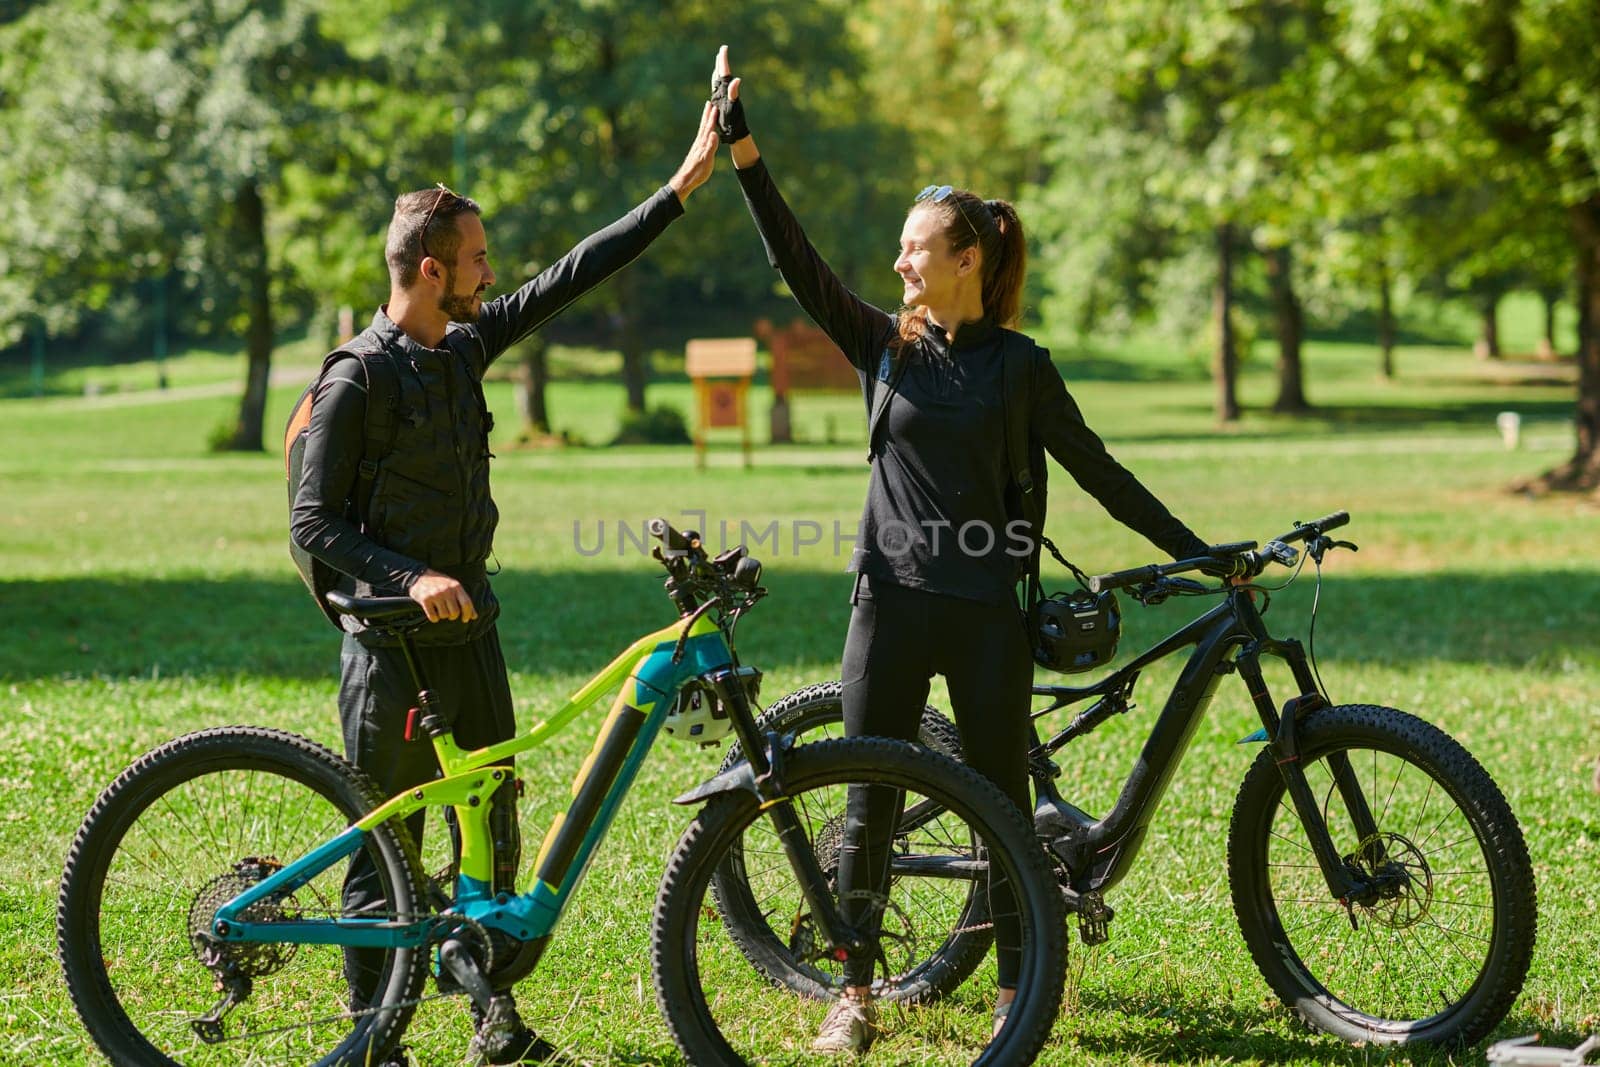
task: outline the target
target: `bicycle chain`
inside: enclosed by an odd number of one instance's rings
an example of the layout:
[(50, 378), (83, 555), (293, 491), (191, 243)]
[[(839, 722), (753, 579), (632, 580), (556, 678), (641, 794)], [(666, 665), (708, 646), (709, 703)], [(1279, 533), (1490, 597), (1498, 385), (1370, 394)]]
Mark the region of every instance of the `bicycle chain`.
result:
[[(416, 1007), (439, 1000), (465, 996), (468, 992), (460, 987), (406, 1000), (383, 1004), (364, 1009), (352, 1010), (270, 1029), (256, 1029), (230, 1036), (219, 1034), (213, 1044), (218, 1044), (304, 1030), (337, 1022), (359, 1020), (375, 1014)], [(491, 973), (495, 959), (492, 939), (487, 928), (469, 917), (462, 915), (434, 916), (451, 919), (451, 930), (442, 936), (430, 935), (423, 948), (431, 947), (460, 932), (460, 927), (470, 927), (483, 949), (484, 960), (483, 969), (486, 976)], [(363, 913), (365, 918), (379, 918), (389, 921), (400, 921), (400, 914), (393, 912)], [(338, 918), (330, 909), (324, 917)], [(300, 911), (300, 917), (306, 916), (308, 912)], [(436, 983), (439, 975), (434, 974)]]

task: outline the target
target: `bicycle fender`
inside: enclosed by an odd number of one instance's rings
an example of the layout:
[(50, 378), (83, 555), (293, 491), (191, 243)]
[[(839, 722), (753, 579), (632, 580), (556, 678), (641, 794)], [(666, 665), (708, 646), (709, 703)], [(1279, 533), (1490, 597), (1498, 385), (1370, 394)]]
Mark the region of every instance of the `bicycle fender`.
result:
[(749, 762), (742, 762), (727, 770), (720, 773), (674, 799), (672, 803), (676, 805), (697, 805), (716, 796), (742, 790), (750, 793), (760, 799), (761, 795)]

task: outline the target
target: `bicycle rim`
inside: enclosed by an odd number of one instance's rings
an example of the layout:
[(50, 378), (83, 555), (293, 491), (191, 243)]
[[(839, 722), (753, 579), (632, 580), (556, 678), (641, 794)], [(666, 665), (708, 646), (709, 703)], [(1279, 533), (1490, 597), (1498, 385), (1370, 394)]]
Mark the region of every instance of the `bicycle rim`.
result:
[[(227, 738), (211, 737), (201, 752), (184, 751), (182, 738), (140, 762), (104, 795), (81, 830), (64, 880), (60, 927), (64, 963), (78, 1008), (93, 1036), (114, 1062), (230, 1067), (252, 1064), (364, 1062), (384, 1046), (411, 1013), (406, 1007), (352, 1015), (343, 950), (333, 945), (268, 944), (227, 946), (220, 958), (197, 941), (222, 903), (333, 836), (364, 812), (357, 783), (337, 780), (342, 771), (324, 763), (337, 758), (302, 741), (280, 752), (261, 751), (262, 731), (238, 737), (258, 750), (223, 753)], [(343, 914), (342, 891), (348, 864), (339, 862), (284, 898), (258, 903), (248, 915), (260, 921), (327, 918)], [(417, 952), (380, 950), (374, 963), (381, 1000), (392, 1003), (419, 987)], [(397, 840), (367, 846), (384, 896), (409, 908), (414, 889), (395, 868)], [(223, 998), (218, 974), (227, 969), (249, 976), (248, 991), (207, 1036), (200, 1022)]]
[[(1297, 816), (1281, 788), (1270, 791), (1271, 807), (1260, 816), (1263, 881), (1258, 905), (1266, 919), (1266, 962), (1263, 969), (1282, 995), (1313, 1023), (1354, 1041), (1474, 1041), (1493, 1026), (1519, 988), (1531, 942), (1532, 884), (1516, 824), (1491, 780), (1463, 750), (1432, 728), (1398, 712), (1362, 724), (1371, 711), (1355, 708), (1356, 726), (1331, 731), (1305, 753), (1304, 770), (1341, 858), (1385, 887), (1368, 898), (1347, 903), (1332, 899)], [(1360, 833), (1334, 773), (1340, 759), (1346, 759), (1377, 825), (1377, 833)]]
[[(788, 792), (826, 873), (836, 852), (846, 794), (853, 784), (893, 785), (905, 790), (907, 808), (930, 799), (943, 811), (916, 833), (893, 841), (898, 872), (879, 901), (883, 958), (873, 972), (878, 990), (911, 985), (942, 944), (957, 933), (975, 895), (989, 899), (998, 914), (1010, 914), (1021, 931), (1022, 972), (1016, 1029), (991, 1042), (991, 1013), (997, 984), (993, 954), (949, 997), (925, 1005), (879, 1000), (881, 1035), (871, 1055), (876, 1063), (1027, 1063), (1048, 1030), (1059, 1002), (1063, 957), (1059, 896), (1025, 821), (991, 785), (993, 807), (973, 806), (959, 788), (916, 782), (893, 768), (860, 766), (791, 777)], [(668, 870), (657, 912), (656, 950), (658, 994), (688, 1058), (758, 1063), (832, 1062), (809, 1048), (832, 1002), (790, 979), (803, 973), (828, 996), (843, 987), (843, 965), (829, 954), (765, 814), (744, 796), (710, 806), (686, 835)], [(750, 895), (732, 906), (710, 892), (713, 873), (722, 876), (739, 863)], [(816, 750), (860, 745), (858, 741), (824, 743), (795, 752), (792, 768)], [(758, 916), (764, 966), (748, 942), (751, 916)], [(1005, 898), (990, 891), (990, 870), (997, 881), (1025, 888)], [(924, 752), (916, 755), (944, 769), (957, 766)], [(1001, 837), (1000, 818), (1014, 823)]]
[[(911, 830), (894, 834), (891, 844), (890, 890), (893, 950), (873, 975), (873, 996), (884, 1000), (918, 1000), (939, 988), (954, 951), (965, 952), (976, 936), (981, 956), (994, 930), (983, 879), (989, 860), (978, 835), (966, 821), (946, 810)], [(756, 819), (728, 849), (713, 878), (712, 892), (730, 941), (769, 979), (807, 997), (837, 998), (845, 984), (842, 964), (827, 958), (805, 961), (794, 952), (795, 922), (808, 913), (778, 835), (769, 820)], [(795, 799), (796, 808), (831, 891), (838, 891), (836, 878), (843, 835), (847, 786), (841, 785), (808, 791)], [(914, 793), (905, 799), (907, 811), (935, 803)]]

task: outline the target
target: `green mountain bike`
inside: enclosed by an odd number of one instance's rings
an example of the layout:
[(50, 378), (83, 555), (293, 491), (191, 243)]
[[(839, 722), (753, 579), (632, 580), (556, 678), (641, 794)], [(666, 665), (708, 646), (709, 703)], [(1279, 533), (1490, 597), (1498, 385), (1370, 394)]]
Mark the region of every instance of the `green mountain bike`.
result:
[[(471, 752), (457, 748), (418, 667), (411, 636), (426, 622), (409, 599), (328, 597), (339, 608), (397, 635), (418, 683), (417, 743), (432, 742), (443, 774), (425, 785), (387, 799), (339, 755), (289, 732), (241, 726), (193, 732), (138, 757), (97, 799), (71, 843), (56, 915), (60, 957), (73, 1003), (94, 1042), (115, 1065), (373, 1064), (399, 1043), (419, 1003), (434, 996), (466, 996), (486, 1013), (497, 993), (531, 974), (665, 722), (693, 711), (702, 738), (730, 729), (750, 757), (677, 799), (703, 806), (668, 859), (653, 913), (652, 960), (657, 1001), (684, 1056), (692, 1064), (796, 1063), (827, 1007), (826, 982), (799, 995), (748, 964), (710, 890), (716, 873), (738, 869), (770, 887), (763, 918), (782, 927), (784, 960), (817, 975), (837, 974), (848, 960), (868, 958), (884, 975), (923, 951), (910, 932), (938, 914), (913, 883), (869, 903), (874, 933), (852, 927), (841, 918), (834, 885), (844, 795), (857, 786), (889, 786), (940, 813), (895, 841), (896, 854), (958, 879), (987, 899), (991, 887), (1008, 882), (1023, 937), (1018, 999), (998, 1035), (991, 1036), (992, 983), (945, 1004), (924, 1025), (909, 1017), (885, 1043), (892, 1062), (1029, 1064), (1045, 1040), (1059, 1007), (1064, 958), (1062, 899), (1026, 819), (990, 783), (953, 761), (902, 742), (861, 739), (790, 749), (786, 737), (760, 733), (752, 700), (760, 674), (739, 664), (732, 644), (735, 624), (763, 595), (760, 564), (738, 548), (709, 559), (697, 537), (651, 522), (678, 621), (635, 642), (551, 715), (515, 739)], [(551, 825), (522, 892), (495, 891), (489, 799), (513, 773), (503, 762), (548, 740), (615, 689), (619, 691), (573, 784), (571, 804)], [(426, 876), (403, 820), (424, 808), (452, 811), (460, 843), (453, 871)], [(341, 963), (347, 946), (378, 950), (384, 961), (371, 1005), (352, 1009)], [(352, 856), (368, 855), (383, 884), (384, 911), (351, 912), (343, 905), (343, 881)]]

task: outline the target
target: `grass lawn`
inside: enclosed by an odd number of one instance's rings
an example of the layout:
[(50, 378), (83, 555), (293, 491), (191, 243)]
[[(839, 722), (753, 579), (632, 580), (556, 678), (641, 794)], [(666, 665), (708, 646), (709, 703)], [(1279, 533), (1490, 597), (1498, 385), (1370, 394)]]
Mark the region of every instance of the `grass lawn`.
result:
[[(1572, 387), (1543, 363), (1480, 364), (1461, 348), (1402, 348), (1396, 382), (1375, 382), (1376, 352), (1358, 344), (1312, 343), (1305, 358), (1314, 416), (1299, 421), (1265, 414), (1273, 387), (1265, 354), (1246, 366), (1241, 423), (1216, 430), (1202, 369), (1150, 346), (1057, 358), (1089, 419), (1117, 455), (1204, 538), (1267, 538), (1300, 519), (1347, 507), (1360, 552), (1330, 558), (1314, 648), (1335, 701), (1391, 704), (1422, 714), (1462, 741), (1499, 781), (1520, 818), (1534, 859), (1542, 914), (1532, 973), (1499, 1037), (1536, 1032), (1570, 1046), (1600, 1025), (1600, 801), (1590, 785), (1600, 748), (1599, 513), (1589, 502), (1508, 495), (1509, 480), (1550, 467), (1570, 453)], [(290, 728), (336, 748), (336, 639), (306, 599), (287, 560), (281, 457), (206, 454), (204, 439), (236, 404), (232, 395), (123, 393), (0, 400), (0, 557), (7, 638), (0, 642), (0, 784), (14, 800), (0, 826), (0, 1064), (99, 1063), (69, 1005), (54, 957), (55, 889), (70, 838), (99, 790), (138, 753), (184, 731), (233, 722)], [(495, 466), (503, 637), (524, 722), (559, 701), (637, 635), (671, 621), (657, 568), (619, 533), (656, 514), (692, 526), (702, 512), (712, 545), (756, 532), (773, 594), (741, 628), (741, 655), (766, 671), (765, 698), (835, 675), (848, 612), (843, 568), (866, 483), (859, 399), (803, 396), (796, 408), (802, 445), (760, 448), (749, 471), (725, 435), (702, 472), (687, 449), (501, 450)], [(1233, 921), (1224, 863), (1227, 813), (1254, 750), (1233, 743), (1257, 726), (1243, 689), (1225, 682), (1151, 829), (1141, 863), (1109, 899), (1118, 912), (1108, 945), (1089, 951), (1073, 940), (1066, 1007), (1041, 1064), (1484, 1062), (1481, 1049), (1445, 1056), (1350, 1047), (1294, 1025), (1253, 968)], [(538, 973), (518, 989), (526, 1015), (554, 1040), (600, 1063), (679, 1063), (655, 1005), (648, 970), (648, 916), (664, 860), (689, 817), (667, 801), (713, 771), (718, 755), (662, 740)], [(1065, 752), (1067, 794), (1091, 812), (1110, 807), (1176, 669), (1154, 670), (1140, 683), (1141, 708)], [(1055, 472), (1049, 533), (1091, 572), (1146, 562), (1152, 552)], [(545, 759), (525, 761), (526, 869), (590, 742), (581, 725)], [(555, 422), (589, 441), (608, 440), (622, 399), (619, 386), (569, 381), (551, 389)], [(469, 1035), (460, 1003), (425, 1004), (415, 1025), (417, 1063), (462, 1063)], [(1303, 634), (1314, 588), (1309, 574), (1275, 598), (1268, 620), (1281, 635)], [(1124, 653), (1176, 626), (1199, 608), (1182, 603), (1130, 615)], [(1524, 414), (1523, 449), (1503, 450), (1493, 420), (1505, 408)], [(688, 384), (659, 382), (651, 399), (688, 408)], [(507, 436), (514, 428), (509, 384), (489, 389)], [(276, 429), (299, 388), (275, 389), (267, 426)], [(757, 427), (765, 425), (766, 393), (756, 390)], [(891, 1047), (866, 1062), (898, 1063)]]

